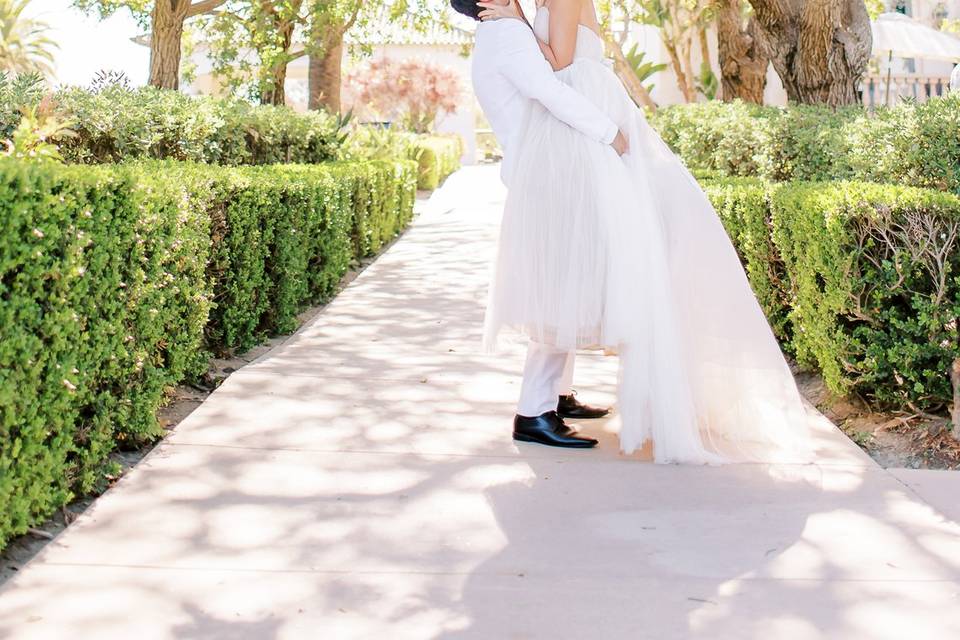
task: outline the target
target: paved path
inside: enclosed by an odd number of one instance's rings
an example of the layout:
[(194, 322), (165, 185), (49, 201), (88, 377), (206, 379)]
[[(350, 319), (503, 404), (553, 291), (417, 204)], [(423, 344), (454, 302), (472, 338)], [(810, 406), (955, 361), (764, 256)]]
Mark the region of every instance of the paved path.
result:
[[(816, 465), (658, 466), (618, 455), (613, 422), (581, 425), (602, 440), (598, 450), (573, 452), (515, 444), (508, 437), (522, 351), (492, 357), (478, 350), (485, 284), (502, 195), (492, 167), (461, 170), (435, 195), (410, 231), (292, 339), (234, 375), (154, 451), (0, 591), (0, 638), (355, 639), (755, 639), (759, 640), (960, 639), (960, 475), (948, 472), (884, 471), (815, 414), (822, 455)], [(583, 355), (576, 375), (583, 398), (612, 402), (615, 360)]]

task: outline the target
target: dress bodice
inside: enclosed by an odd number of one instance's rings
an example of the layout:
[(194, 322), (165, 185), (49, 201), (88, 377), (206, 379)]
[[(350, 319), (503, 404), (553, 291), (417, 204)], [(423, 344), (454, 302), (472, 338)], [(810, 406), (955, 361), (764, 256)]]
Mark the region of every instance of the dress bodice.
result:
[[(604, 55), (604, 47), (601, 38), (591, 29), (582, 24), (578, 24), (577, 40), (574, 55), (574, 60), (584, 58), (603, 61)], [(538, 39), (549, 45), (549, 8), (542, 5), (537, 11), (534, 19), (533, 30)]]

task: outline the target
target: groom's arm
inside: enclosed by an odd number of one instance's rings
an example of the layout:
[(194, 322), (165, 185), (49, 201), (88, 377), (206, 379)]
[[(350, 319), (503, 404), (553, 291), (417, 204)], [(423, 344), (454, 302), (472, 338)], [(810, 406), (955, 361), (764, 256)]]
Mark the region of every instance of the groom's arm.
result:
[(557, 118), (587, 136), (605, 144), (612, 144), (619, 131), (617, 125), (590, 101), (557, 78), (537, 45), (534, 34), (522, 21), (513, 19), (504, 19), (498, 26), (501, 30), (500, 70), (523, 95), (539, 102)]

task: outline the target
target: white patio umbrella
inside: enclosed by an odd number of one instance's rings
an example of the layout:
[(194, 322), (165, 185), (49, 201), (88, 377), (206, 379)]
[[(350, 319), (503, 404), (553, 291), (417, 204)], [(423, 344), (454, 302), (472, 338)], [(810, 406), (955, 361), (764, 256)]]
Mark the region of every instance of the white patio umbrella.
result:
[(873, 53), (877, 55), (888, 54), (887, 101), (889, 101), (890, 83), (890, 61), (894, 57), (930, 59), (960, 62), (960, 39), (918, 22), (907, 16), (899, 13), (882, 13), (876, 20), (871, 22), (873, 41)]

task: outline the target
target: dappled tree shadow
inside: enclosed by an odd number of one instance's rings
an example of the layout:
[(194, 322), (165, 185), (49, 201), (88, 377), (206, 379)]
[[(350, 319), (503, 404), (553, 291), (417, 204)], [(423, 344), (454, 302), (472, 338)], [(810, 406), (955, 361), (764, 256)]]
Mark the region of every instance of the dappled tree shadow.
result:
[[(497, 225), (489, 204), (501, 196), (484, 191), (486, 176), (453, 212), (442, 201), (318, 317), (279, 347), (232, 376), (163, 443), (0, 592), (0, 637), (57, 638), (67, 628), (78, 637), (241, 638), (704, 638), (773, 638), (960, 637), (960, 621), (945, 615), (960, 578), (960, 530), (827, 430), (822, 430), (824, 458), (818, 465), (657, 466), (618, 454), (614, 419), (580, 424), (602, 442), (594, 451), (567, 451), (516, 445), (508, 438), (523, 349), (490, 356), (478, 348), (487, 269)], [(578, 385), (589, 401), (612, 401), (616, 362), (588, 355), (578, 362)]]

